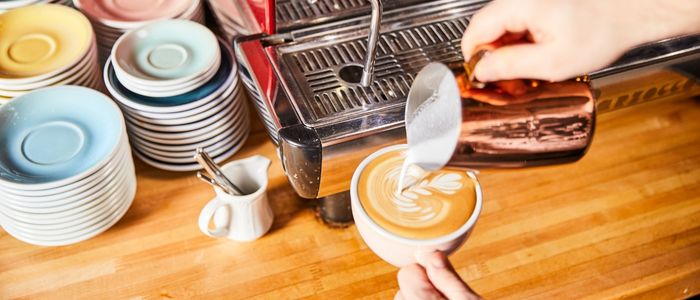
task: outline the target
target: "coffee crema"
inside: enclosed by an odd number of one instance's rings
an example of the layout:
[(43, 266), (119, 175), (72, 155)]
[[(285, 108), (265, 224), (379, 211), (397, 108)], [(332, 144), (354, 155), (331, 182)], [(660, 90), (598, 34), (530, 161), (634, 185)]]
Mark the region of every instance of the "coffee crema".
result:
[(457, 230), (467, 222), (475, 209), (476, 199), (475, 182), (469, 177), (465, 171), (453, 169), (443, 169), (427, 173), (418, 167), (409, 168), (406, 177), (409, 188), (400, 193), (396, 192), (403, 162), (406, 158), (406, 150), (397, 149), (380, 155), (366, 165), (360, 175), (357, 187), (358, 196), (363, 209), (371, 219), (381, 227), (392, 233), (403, 237), (415, 239), (428, 239), (435, 238), (449, 234)]

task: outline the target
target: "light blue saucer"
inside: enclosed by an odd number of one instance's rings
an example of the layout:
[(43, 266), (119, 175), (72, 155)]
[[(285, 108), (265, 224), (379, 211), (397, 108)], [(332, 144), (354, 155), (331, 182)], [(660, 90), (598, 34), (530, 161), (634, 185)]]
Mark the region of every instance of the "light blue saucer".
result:
[(132, 53), (136, 67), (149, 76), (160, 79), (177, 79), (197, 74), (207, 69), (215, 58), (217, 52), (215, 48), (218, 42), (212, 32), (204, 26), (195, 22), (183, 20), (166, 20), (149, 24), (129, 34), (125, 39), (132, 39)]
[(232, 70), (233, 66), (233, 55), (225, 44), (220, 41), (221, 60), (221, 64), (217, 72), (210, 80), (200, 87), (192, 91), (180, 95), (169, 97), (151, 97), (145, 96), (132, 92), (121, 84), (117, 77), (111, 62), (108, 62), (105, 67), (107, 70), (105, 75), (109, 84), (120, 94), (124, 97), (137, 103), (150, 106), (163, 107), (177, 106), (187, 104), (202, 99), (220, 89), (227, 80), (232, 71), (236, 73), (236, 70)]
[(123, 121), (121, 113), (116, 105), (104, 95), (91, 89), (75, 86), (62, 86), (40, 89), (16, 98), (0, 108), (0, 180), (18, 184), (42, 184), (72, 177), (89, 170), (109, 158), (119, 144), (123, 129)]

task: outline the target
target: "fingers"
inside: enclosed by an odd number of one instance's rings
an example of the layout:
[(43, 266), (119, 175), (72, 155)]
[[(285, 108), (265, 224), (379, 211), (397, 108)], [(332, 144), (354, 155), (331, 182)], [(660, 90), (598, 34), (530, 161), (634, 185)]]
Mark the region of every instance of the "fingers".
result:
[(441, 252), (434, 252), (429, 255), (426, 264), (427, 275), (435, 288), (447, 298), (451, 300), (456, 299), (480, 299), (480, 297), (473, 292), (455, 271), (445, 255)]
[(396, 299), (403, 299), (407, 300), (420, 299), (443, 299), (442, 295), (440, 294), (430, 282), (424, 268), (416, 264), (410, 265), (400, 269), (397, 276), (400, 289), (395, 298)]
[(508, 32), (522, 32), (527, 30), (526, 22), (520, 17), (521, 13), (516, 9), (524, 6), (518, 3), (511, 3), (507, 0), (496, 0), (485, 6), (473, 16), (462, 38), (462, 50), (465, 60), (469, 59), (477, 46), (491, 43), (503, 35)]
[(517, 45), (507, 46), (494, 50), (483, 57), (476, 66), (474, 71), (477, 80), (485, 82), (523, 78), (556, 81), (564, 80), (577, 74), (567, 74), (564, 66), (557, 66), (557, 62), (561, 60), (556, 56), (561, 54), (551, 50), (549, 44), (519, 44)]

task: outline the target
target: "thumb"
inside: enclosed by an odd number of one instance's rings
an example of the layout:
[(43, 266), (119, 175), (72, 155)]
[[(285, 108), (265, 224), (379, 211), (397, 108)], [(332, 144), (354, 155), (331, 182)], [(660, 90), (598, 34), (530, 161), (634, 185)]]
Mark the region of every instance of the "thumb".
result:
[(441, 292), (446, 298), (451, 300), (458, 299), (480, 299), (457, 274), (444, 253), (440, 252), (435, 252), (430, 254), (430, 256), (427, 261), (427, 274), (430, 280), (437, 290)]
[(520, 44), (516, 45), (502, 47), (485, 54), (483, 58), (478, 62), (474, 72), (476, 77), (479, 81), (486, 82), (513, 79), (535, 79), (556, 81), (565, 79), (566, 77), (562, 78), (561, 69), (556, 67), (556, 52), (541, 44)]

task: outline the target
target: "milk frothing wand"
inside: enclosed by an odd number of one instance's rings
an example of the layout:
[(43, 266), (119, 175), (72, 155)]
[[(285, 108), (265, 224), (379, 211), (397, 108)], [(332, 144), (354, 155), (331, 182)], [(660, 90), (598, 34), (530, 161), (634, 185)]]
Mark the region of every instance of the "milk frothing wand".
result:
[(377, 45), (380, 34), (380, 28), (383, 11), (383, 8), (381, 0), (370, 0), (372, 9), (370, 27), (368, 38), (367, 50), (360, 84), (365, 87), (369, 87), (373, 80), (374, 67), (376, 58)]

